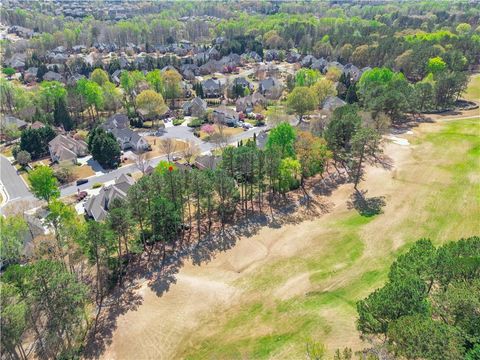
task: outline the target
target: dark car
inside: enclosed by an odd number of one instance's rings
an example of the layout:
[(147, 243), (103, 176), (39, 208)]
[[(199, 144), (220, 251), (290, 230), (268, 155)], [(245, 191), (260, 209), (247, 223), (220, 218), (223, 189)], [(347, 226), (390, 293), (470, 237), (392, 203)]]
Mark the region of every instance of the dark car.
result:
[(76, 181), (76, 185), (78, 186), (84, 184), (88, 182), (88, 179), (79, 179)]

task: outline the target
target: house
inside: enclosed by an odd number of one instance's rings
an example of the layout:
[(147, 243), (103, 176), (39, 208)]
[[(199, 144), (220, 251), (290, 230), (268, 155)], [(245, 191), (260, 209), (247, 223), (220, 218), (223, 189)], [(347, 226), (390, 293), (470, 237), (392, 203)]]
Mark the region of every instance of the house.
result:
[(87, 144), (83, 141), (74, 139), (68, 136), (60, 134), (50, 141), (48, 146), (50, 155), (52, 162), (62, 163), (67, 162), (77, 163), (78, 157), (82, 157), (87, 155)]
[(257, 92), (256, 93), (237, 99), (236, 104), (236, 111), (239, 112), (243, 112), (248, 113), (253, 111), (253, 109), (256, 105), (260, 105), (264, 108), (267, 102), (265, 98), (261, 93)]
[(321, 72), (323, 72), (327, 65), (328, 65), (328, 61), (325, 59), (323, 57), (312, 62), (310, 66), (311, 69), (317, 70)]
[(198, 97), (196, 97), (190, 101), (185, 102), (183, 106), (184, 115), (189, 116), (199, 117), (203, 117), (207, 110), (207, 105), (206, 101)]
[(239, 116), (237, 112), (223, 105), (221, 105), (213, 111), (213, 118), (215, 122), (217, 122), (225, 124), (230, 126), (234, 126), (238, 124), (239, 118)]
[(83, 74), (75, 73), (68, 78), (67, 83), (67, 84), (71, 86), (75, 86), (78, 81), (85, 78), (85, 76)]
[(221, 156), (207, 155), (200, 155), (202, 156), (198, 156), (195, 160), (194, 166), (199, 169), (202, 170), (206, 169), (213, 170), (218, 166), (221, 160)]
[(342, 72), (343, 72), (343, 70), (344, 66), (340, 63), (336, 61), (332, 61), (331, 63), (330, 61), (324, 69), (324, 72), (328, 72), (328, 70), (332, 68), (336, 68)]
[(119, 144), (121, 149), (124, 150), (132, 149), (134, 151), (138, 151), (142, 152), (150, 149), (150, 146), (147, 140), (143, 137), (129, 128), (124, 128), (120, 129), (118, 128), (114, 128), (109, 130), (114, 136)]
[(262, 130), (255, 136), (255, 139), (257, 147), (258, 148), (262, 150), (265, 149), (267, 142), (268, 138), (268, 134), (266, 131)]
[(36, 121), (32, 124), (30, 126), (31, 129), (39, 129), (45, 127), (45, 124), (37, 120), (38, 121)]
[(350, 81), (355, 82), (356, 82), (359, 80), (362, 73), (360, 69), (354, 65), (349, 63), (350, 64), (346, 64), (343, 68), (343, 74), (350, 78)]
[(0, 119), (0, 131), (3, 133), (6, 128), (14, 128), (20, 130), (25, 129), (27, 126), (27, 122), (10, 115), (3, 115)]
[(208, 98), (216, 97), (220, 97), (222, 93), (222, 89), (220, 81), (216, 79), (211, 78), (202, 82), (201, 84), (204, 96)]
[(328, 96), (324, 101), (322, 105), (322, 109), (325, 110), (332, 112), (336, 109), (345, 105), (346, 105), (346, 102), (339, 98), (335, 96)]
[(37, 77), (38, 69), (37, 67), (31, 67), (27, 69), (24, 74), (24, 81), (28, 83), (36, 81)]
[(310, 55), (306, 55), (302, 60), (301, 62), (301, 66), (304, 67), (309, 67), (317, 60), (314, 56)]
[(109, 208), (115, 199), (123, 200), (126, 199), (128, 190), (134, 183), (133, 177), (123, 174), (116, 179), (114, 184), (102, 187), (98, 195), (93, 196), (88, 199), (84, 205), (85, 211), (88, 216), (96, 221), (102, 221), (106, 219)]
[(103, 124), (101, 126), (104, 130), (113, 134), (119, 144), (121, 149), (124, 150), (131, 149), (135, 151), (144, 151), (149, 150), (150, 146), (145, 138), (144, 138), (129, 128), (129, 118), (124, 114), (116, 114), (107, 119), (107, 121)]
[(276, 61), (280, 59), (279, 51), (274, 49), (270, 49), (265, 51), (265, 60), (268, 61)]
[(18, 71), (23, 71), (25, 67), (26, 57), (27, 56), (23, 53), (15, 53), (6, 61), (5, 62), (6, 65)]
[(276, 78), (268, 78), (261, 81), (260, 82), (258, 91), (267, 98), (270, 99), (277, 99), (281, 97), (282, 91), (283, 90), (281, 85)]
[(297, 52), (293, 50), (289, 52), (286, 57), (286, 61), (289, 63), (295, 63), (300, 61), (301, 57), (301, 55)]
[(115, 128), (120, 128), (118, 129), (126, 128), (128, 127), (130, 122), (128, 116), (124, 114), (117, 113), (109, 117), (102, 126), (103, 129), (107, 131), (110, 129)]
[(243, 77), (238, 77), (233, 80), (233, 86), (240, 86), (243, 88), (241, 89), (249, 88), (249, 90), (252, 90), (253, 88), (252, 84), (247, 80)]
[(253, 62), (257, 63), (262, 61), (262, 59), (260, 55), (256, 52), (255, 51), (251, 51), (241, 55), (242, 61), (247, 62)]
[(199, 67), (199, 73), (202, 75), (206, 75), (211, 74), (217, 72), (221, 72), (224, 68), (223, 64), (218, 61), (214, 60), (209, 60), (208, 62), (204, 64)]
[(43, 80), (48, 81), (54, 81), (63, 82), (64, 80), (63, 76), (61, 74), (51, 71), (49, 71), (43, 75)]

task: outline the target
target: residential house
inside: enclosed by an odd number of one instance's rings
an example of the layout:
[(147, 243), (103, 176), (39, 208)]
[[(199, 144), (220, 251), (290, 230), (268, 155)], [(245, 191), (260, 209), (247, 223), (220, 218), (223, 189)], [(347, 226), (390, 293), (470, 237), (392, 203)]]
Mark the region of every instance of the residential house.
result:
[(218, 166), (221, 161), (221, 157), (220, 156), (208, 155), (200, 155), (202, 156), (198, 156), (195, 160), (194, 166), (199, 169), (201, 170), (210, 169), (208, 170), (213, 170)]
[(243, 77), (238, 77), (233, 80), (233, 86), (241, 86), (242, 88), (243, 89), (248, 88), (249, 90), (253, 90), (253, 85), (247, 80)]
[(208, 98), (220, 97), (222, 94), (222, 87), (220, 81), (216, 79), (211, 78), (204, 81), (201, 84), (204, 96)]
[(245, 53), (241, 56), (242, 60), (249, 62), (253, 62), (257, 63), (262, 61), (262, 57), (256, 52), (255, 51), (251, 51), (246, 53)]
[(38, 69), (37, 67), (29, 67), (24, 73), (24, 81), (28, 83), (36, 81), (37, 77)]
[(295, 63), (300, 61), (301, 57), (301, 55), (297, 52), (293, 50), (292, 50), (287, 54), (286, 59), (286, 61), (289, 63)]
[(43, 75), (43, 80), (48, 81), (55, 81), (64, 82), (64, 79), (62, 75), (58, 73), (51, 71), (49, 71)]
[(277, 79), (273, 78), (268, 78), (261, 81), (260, 82), (258, 91), (267, 98), (270, 99), (277, 99), (281, 97), (282, 91), (283, 90), (281, 85)]
[(222, 105), (213, 110), (213, 118), (215, 122), (217, 122), (225, 124), (230, 126), (234, 126), (238, 125), (239, 120), (239, 116), (237, 112), (223, 105)]
[(257, 92), (254, 92), (256, 93), (237, 99), (236, 104), (236, 111), (238, 112), (242, 112), (249, 113), (253, 111), (253, 109), (256, 105), (260, 105), (264, 107), (265, 107), (266, 103), (267, 103), (265, 98), (261, 93)]
[(144, 151), (149, 150), (150, 146), (145, 138), (140, 135), (129, 128), (129, 121), (128, 117), (124, 114), (116, 114), (107, 119), (107, 121), (101, 125), (104, 130), (113, 134), (119, 144), (121, 149), (124, 150), (131, 149), (135, 151)]
[(310, 55), (306, 55), (302, 60), (301, 62), (301, 66), (304, 67), (309, 67), (317, 60), (314, 56)]
[(310, 66), (311, 69), (317, 70), (321, 72), (324, 72), (325, 69), (328, 64), (328, 61), (325, 59), (323, 57), (312, 62)]
[(26, 54), (22, 53), (15, 53), (6, 61), (5, 62), (6, 65), (18, 71), (23, 71), (25, 67), (26, 58)]
[(67, 162), (77, 163), (78, 157), (83, 157), (87, 155), (87, 145), (84, 141), (80, 140), (76, 140), (68, 136), (60, 134), (55, 137), (54, 139), (49, 142), (49, 150), (52, 162), (62, 163)]
[(206, 101), (198, 97), (196, 97), (190, 101), (184, 102), (183, 107), (184, 115), (189, 116), (199, 117), (203, 117), (205, 114), (207, 110), (207, 105)]
[(20, 130), (24, 130), (27, 126), (27, 122), (10, 115), (2, 115), (0, 118), (0, 131), (3, 133), (6, 128), (14, 128)]
[(270, 50), (266, 50), (264, 54), (266, 62), (267, 61), (276, 61), (280, 59), (279, 51), (274, 49), (268, 49)]
[(101, 188), (99, 194), (91, 197), (87, 200), (84, 206), (86, 214), (91, 218), (92, 218), (96, 221), (101, 221), (105, 220), (108, 214), (108, 211), (112, 203), (116, 199), (122, 200), (126, 199), (128, 190), (134, 183), (133, 177), (123, 174), (115, 180), (115, 183), (109, 186), (105, 186)]
[(109, 130), (114, 136), (119, 144), (121, 149), (124, 150), (132, 149), (134, 151), (142, 152), (150, 149), (150, 146), (147, 140), (136, 132), (128, 128), (119, 129), (114, 127), (113, 129)]
[(120, 128), (118, 129), (126, 128), (129, 126), (130, 122), (128, 116), (124, 114), (117, 113), (109, 117), (102, 126), (103, 129), (106, 130), (114, 128)]
[(350, 64), (346, 64), (343, 68), (343, 73), (348, 77), (349, 77), (351, 82), (356, 82), (359, 80), (362, 73), (360, 69), (354, 65), (349, 63)]
[(268, 134), (265, 130), (261, 130), (255, 137), (255, 139), (257, 147), (258, 148), (262, 150), (265, 149), (267, 142), (268, 138)]
[(328, 96), (324, 101), (322, 105), (322, 109), (325, 110), (332, 112), (336, 109), (345, 105), (346, 105), (346, 102), (336, 96)]
[(220, 72), (223, 70), (224, 66), (221, 62), (214, 60), (209, 60), (208, 62), (204, 64), (199, 67), (199, 73), (202, 75), (206, 75), (211, 74), (216, 72)]

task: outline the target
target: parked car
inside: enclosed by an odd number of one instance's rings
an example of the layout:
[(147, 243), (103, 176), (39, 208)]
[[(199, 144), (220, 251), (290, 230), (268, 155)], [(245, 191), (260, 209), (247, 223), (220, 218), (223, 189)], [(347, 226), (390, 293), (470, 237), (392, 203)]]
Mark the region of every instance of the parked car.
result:
[(88, 179), (79, 179), (76, 181), (76, 185), (79, 186), (88, 182)]

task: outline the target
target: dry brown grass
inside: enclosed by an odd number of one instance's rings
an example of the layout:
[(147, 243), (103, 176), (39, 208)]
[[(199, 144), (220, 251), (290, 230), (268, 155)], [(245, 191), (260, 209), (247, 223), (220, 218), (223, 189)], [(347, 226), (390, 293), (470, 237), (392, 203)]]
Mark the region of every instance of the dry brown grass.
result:
[(478, 136), (473, 138), (478, 119), (420, 125), (407, 136), (412, 146), (403, 146), (391, 143), (386, 145), (385, 152), (393, 161), (393, 169), (369, 168), (362, 189), (368, 190), (367, 197), (382, 196), (387, 200), (382, 214), (371, 217), (362, 216), (346, 205), (353, 190), (350, 184), (340, 186), (329, 196), (318, 196), (320, 200), (328, 205), (329, 213), (303, 222), (263, 227), (253, 235), (238, 240), (233, 248), (219, 253), (199, 266), (197, 258), (184, 263), (168, 292), (158, 297), (145, 281), (139, 292), (143, 298), (142, 306), (119, 317), (111, 344), (103, 355), (103, 359), (170, 359), (174, 358), (203, 359), (228, 359), (237, 358), (260, 359), (305, 359), (305, 339), (311, 338), (327, 345), (329, 352), (347, 346), (359, 351), (363, 346), (355, 327), (355, 302), (384, 283), (388, 266), (405, 246), (422, 237), (430, 237), (438, 244), (450, 240), (477, 234), (478, 222), (475, 216), (480, 210), (478, 202), (474, 201), (477, 187), (470, 181), (479, 171)]

